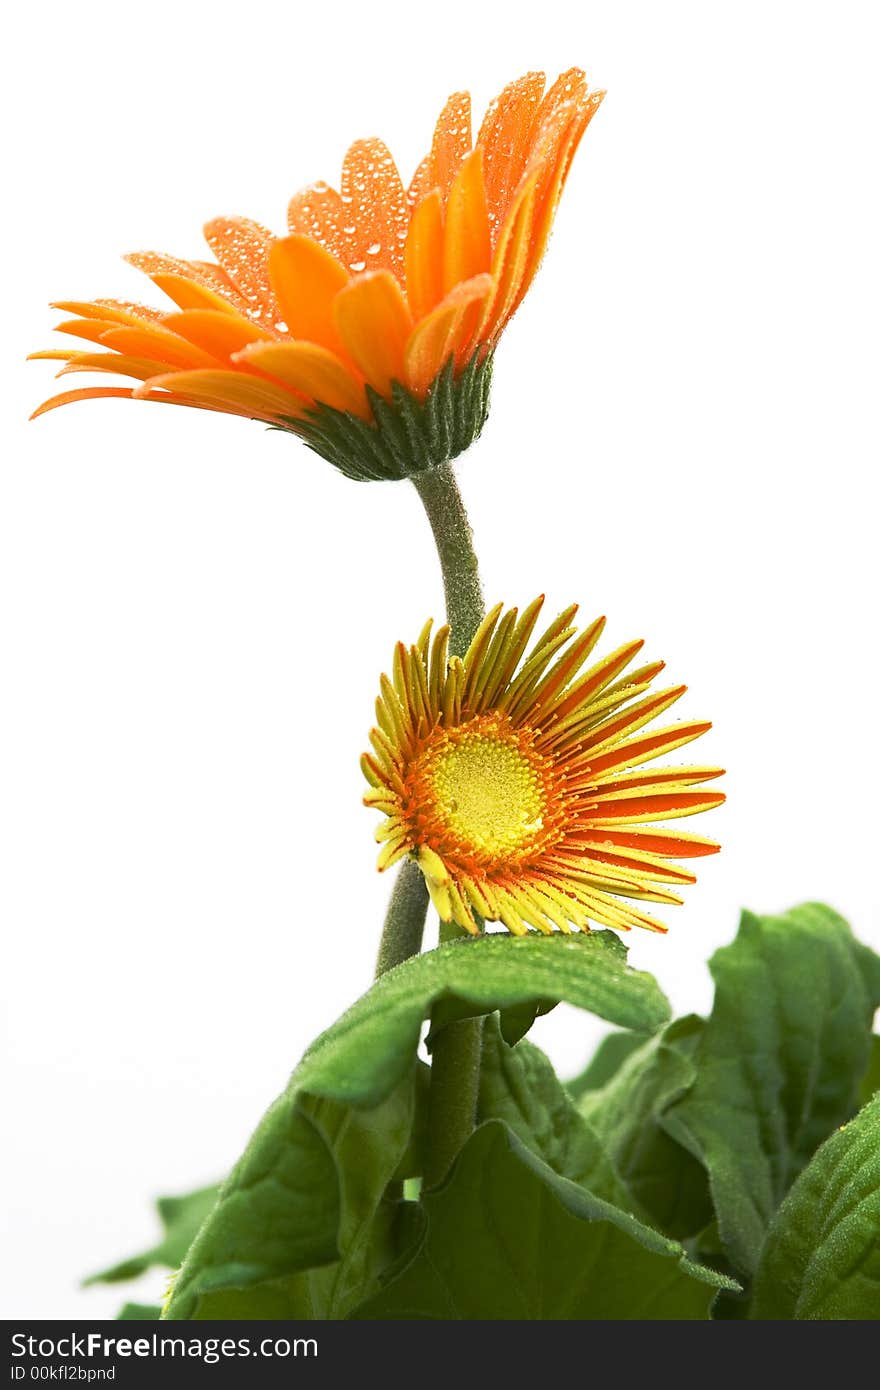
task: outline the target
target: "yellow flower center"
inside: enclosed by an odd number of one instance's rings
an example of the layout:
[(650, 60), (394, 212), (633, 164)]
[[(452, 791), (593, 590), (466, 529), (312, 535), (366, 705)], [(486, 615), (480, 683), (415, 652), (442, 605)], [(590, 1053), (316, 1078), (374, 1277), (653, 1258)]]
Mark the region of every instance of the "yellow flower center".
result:
[(502, 715), (476, 716), (460, 727), (436, 730), (414, 762), (410, 774), (410, 808), (417, 822), (415, 839), (444, 856), (468, 863), (473, 868), (520, 862), (545, 839), (552, 768), (548, 762), (532, 745), (531, 732), (512, 728)]
[(464, 731), (460, 741), (455, 742), (436, 760), (433, 775), (438, 810), (443, 813), (451, 831), (475, 848), (495, 855), (521, 849), (543, 825), (543, 801), (535, 769), (517, 748), (499, 738)]

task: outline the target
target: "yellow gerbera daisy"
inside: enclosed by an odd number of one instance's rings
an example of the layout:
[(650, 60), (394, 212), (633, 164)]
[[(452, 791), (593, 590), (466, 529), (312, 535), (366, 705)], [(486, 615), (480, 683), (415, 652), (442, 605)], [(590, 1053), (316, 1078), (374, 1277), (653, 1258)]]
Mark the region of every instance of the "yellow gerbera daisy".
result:
[(415, 646), (396, 646), (392, 680), (383, 674), (371, 752), (361, 762), (371, 788), (364, 801), (382, 812), (380, 870), (409, 855), (419, 864), (440, 917), (475, 934), (482, 919), (502, 922), (511, 932), (589, 930), (590, 921), (623, 930), (635, 926), (666, 930), (636, 902), (681, 903), (673, 888), (696, 880), (671, 859), (709, 854), (720, 848), (714, 841), (655, 826), (654, 822), (693, 814), (721, 804), (723, 793), (695, 788), (723, 771), (706, 765), (632, 770), (700, 736), (711, 724), (693, 721), (641, 732), (686, 691), (682, 685), (646, 694), (664, 664), (657, 661), (621, 676), (643, 644), (628, 642), (578, 676), (603, 631), (604, 617), (579, 633), (572, 624), (577, 606), (566, 609), (525, 654), (544, 601), (539, 597), (522, 614), (498, 605), (487, 615), (463, 659), (448, 659), (448, 626), (432, 635), (429, 621)]
[(216, 218), (204, 228), (214, 262), (188, 261), (148, 251), (127, 257), (175, 303), (171, 313), (112, 299), (60, 301), (54, 306), (69, 313), (59, 331), (87, 340), (88, 350), (54, 349), (33, 356), (63, 360), (62, 372), (112, 373), (137, 381), (133, 386), (91, 386), (58, 394), (38, 407), (37, 415), (69, 402), (100, 397), (129, 397), (243, 415), (293, 432), (352, 478), (400, 478), (448, 462), (472, 442), (486, 420), (492, 354), (500, 334), (523, 298), (542, 259), (572, 157), (604, 93), (589, 91), (582, 71), (572, 68), (544, 92), (545, 75), (533, 72), (510, 84), (491, 105), (472, 147), (470, 100), (467, 92), (453, 94), (439, 116), (431, 149), (406, 189), (387, 147), (379, 139), (358, 140), (345, 156), (339, 191), (319, 182), (295, 195), (288, 209), (289, 236), (279, 237), (246, 217)]

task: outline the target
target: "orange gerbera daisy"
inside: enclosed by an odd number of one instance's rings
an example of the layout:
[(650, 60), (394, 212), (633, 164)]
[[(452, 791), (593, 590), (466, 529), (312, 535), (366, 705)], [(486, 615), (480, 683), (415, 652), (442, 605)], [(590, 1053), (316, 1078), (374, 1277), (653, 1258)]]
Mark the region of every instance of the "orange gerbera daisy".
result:
[(371, 752), (361, 762), (370, 787), (365, 803), (382, 811), (380, 870), (409, 855), (419, 864), (440, 917), (474, 933), (483, 919), (502, 922), (511, 932), (589, 930), (590, 921), (621, 929), (639, 926), (662, 932), (666, 928), (635, 903), (681, 903), (674, 889), (696, 878), (671, 860), (717, 852), (716, 842), (652, 824), (709, 809), (724, 801), (723, 793), (699, 789), (699, 784), (721, 775), (722, 769), (696, 765), (642, 771), (640, 765), (692, 741), (711, 726), (706, 722), (686, 722), (642, 733), (643, 728), (684, 694), (684, 685), (646, 694), (664, 664), (658, 661), (621, 676), (643, 644), (631, 641), (578, 675), (598, 640), (606, 621), (600, 618), (579, 634), (572, 625), (576, 605), (565, 610), (525, 655), (544, 600), (539, 598), (522, 613), (497, 606), (487, 615), (464, 658), (447, 660), (449, 629), (426, 625), (415, 647), (396, 647), (392, 680), (383, 675)]
[(295, 195), (288, 210), (289, 236), (279, 238), (247, 218), (218, 218), (204, 229), (216, 264), (142, 252), (129, 257), (178, 307), (172, 313), (110, 299), (60, 302), (53, 306), (73, 314), (59, 328), (92, 344), (87, 351), (54, 350), (33, 355), (66, 361), (62, 371), (112, 372), (137, 380), (138, 386), (94, 386), (57, 395), (40, 406), (36, 415), (71, 401), (118, 395), (243, 415), (292, 431), (352, 477), (399, 478), (448, 461), (471, 443), (485, 423), (493, 348), (532, 281), (541, 260), (574, 151), (603, 94), (588, 91), (583, 73), (572, 68), (544, 94), (544, 75), (533, 72), (509, 85), (489, 108), (472, 148), (469, 94), (452, 95), (439, 117), (430, 151), (406, 191), (387, 147), (378, 139), (357, 141), (345, 156), (339, 192), (320, 182)]

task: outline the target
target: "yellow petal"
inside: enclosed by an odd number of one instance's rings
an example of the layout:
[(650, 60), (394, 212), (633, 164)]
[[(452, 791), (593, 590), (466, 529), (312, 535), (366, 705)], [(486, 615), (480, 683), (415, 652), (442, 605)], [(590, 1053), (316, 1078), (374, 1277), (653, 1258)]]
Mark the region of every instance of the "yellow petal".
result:
[(449, 871), (441, 858), (430, 847), (422, 845), (418, 850), (418, 863), (426, 877), (434, 880), (438, 885), (448, 883), (450, 876)]

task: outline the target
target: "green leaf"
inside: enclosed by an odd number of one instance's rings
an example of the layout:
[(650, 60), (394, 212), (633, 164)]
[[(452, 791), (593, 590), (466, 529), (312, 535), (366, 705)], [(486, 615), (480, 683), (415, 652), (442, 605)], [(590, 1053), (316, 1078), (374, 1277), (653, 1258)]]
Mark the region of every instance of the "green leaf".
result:
[(504, 1040), (494, 1019), (487, 1019), (484, 1031), (477, 1115), (478, 1123), (492, 1119), (504, 1121), (520, 1142), (548, 1164), (555, 1173), (587, 1188), (590, 1192), (627, 1210), (633, 1210), (629, 1195), (601, 1141), (570, 1099), (545, 1053), (525, 1040), (510, 1048)]
[(556, 1007), (556, 1001), (550, 1001), (534, 999), (502, 1010), (499, 1015), (501, 1034), (511, 1048), (529, 1031), (537, 1017), (546, 1015)]
[(576, 1077), (565, 1083), (566, 1087), (573, 1099), (578, 1100), (586, 1093), (604, 1086), (612, 1078), (629, 1055), (643, 1046), (645, 1038), (640, 1034), (628, 1031), (616, 1031), (608, 1034), (602, 1039), (591, 1060), (583, 1071)]
[[(396, 986), (396, 1008), (405, 996), (431, 988), (433, 1029), (435, 1033), (454, 1020), (500, 1010), (509, 1012), (516, 1006), (532, 1005), (541, 1014), (558, 1002), (566, 1001), (620, 1026), (644, 1032), (654, 1032), (671, 1017), (668, 1002), (651, 974), (631, 970), (626, 964), (626, 948), (614, 932), (598, 931), (585, 935), (528, 936), (517, 938), (498, 933), (455, 942), (413, 959), (383, 978)], [(379, 986), (358, 1003), (364, 1006)], [(518, 1030), (510, 1030), (509, 1037), (515, 1038)]]
[[(625, 950), (614, 933), (598, 932), (587, 936), (514, 938), (498, 935), (450, 943), (392, 969), (308, 1049), (284, 1094), (272, 1105), (221, 1192), (218, 1204), (192, 1246), (175, 1285), (167, 1316), (175, 1319), (206, 1316), (208, 1294), (266, 1286), (265, 1297), (276, 1302), (282, 1285), (291, 1299), (291, 1309), (313, 1308), (312, 1314), (288, 1311), (289, 1316), (344, 1317), (354, 1300), (363, 1299), (387, 1262), (400, 1256), (398, 1203), (385, 1197), (389, 1182), (398, 1177), (410, 1144), (415, 1112), (416, 1053), (423, 1021), (430, 1016), (436, 1029), (451, 1021), (529, 1003), (566, 1000), (624, 1026), (652, 1030), (668, 1019), (668, 1002), (651, 976), (627, 968)], [(307, 1290), (294, 1276), (310, 1270)], [(333, 1267), (320, 1276), (310, 1272), (322, 1266)]]
[(160, 1306), (127, 1302), (122, 1306), (116, 1320), (134, 1320), (138, 1321), (159, 1320), (161, 1313)]
[(490, 1121), (480, 1126), (463, 1148), (446, 1183), (424, 1197), (427, 1225), (420, 1249), (380, 1293), (352, 1313), (357, 1319), (618, 1320), (643, 1319), (705, 1319), (717, 1288), (729, 1286), (724, 1278), (691, 1263), (679, 1246), (558, 1175), (519, 1142), (504, 1122)]
[(722, 1241), (733, 1267), (748, 1275), (756, 1268), (767, 1227), (779, 1202), (822, 1140), (855, 1112), (859, 1082), (868, 1065), (871, 1019), (880, 997), (880, 960), (854, 939), (847, 924), (828, 907), (810, 903), (780, 916), (757, 917), (745, 911), (735, 943), (715, 953), (711, 963), (717, 998), (694, 1057), (697, 1075), (691, 1090), (661, 1118), (664, 1129), (706, 1165)]
[(121, 1262), (86, 1279), (84, 1285), (121, 1282), (139, 1277), (150, 1268), (157, 1265), (175, 1269), (179, 1266), (202, 1223), (215, 1205), (220, 1188), (216, 1183), (182, 1196), (165, 1196), (158, 1199), (156, 1205), (164, 1233), (162, 1240), (145, 1252)]
[(798, 1178), (771, 1224), (756, 1279), (750, 1316), (755, 1319), (836, 1320), (876, 1320), (880, 1314), (880, 1096), (876, 1096), (852, 1121), (828, 1139)]
[[(416, 1056), (405, 1061), (406, 1073), (383, 1099), (368, 1109), (356, 1109), (319, 1093), (318, 1086), (331, 1087), (327, 1053), (310, 1065), (306, 1057), (285, 1092), (269, 1110), (223, 1189), (214, 1213), (193, 1244), (174, 1287), (166, 1316), (172, 1319), (235, 1316), (266, 1317), (343, 1317), (350, 1301), (362, 1298), (384, 1264), (397, 1252), (387, 1244), (395, 1216), (395, 1203), (384, 1200), (385, 1191), (405, 1157), (412, 1131), (416, 1086)], [(227, 1294), (231, 1305), (241, 1294), (251, 1312), (238, 1314), (217, 1310), (219, 1293)], [(345, 1053), (337, 1061), (344, 1067)]]
[[(327, 1266), (300, 1271), (289, 1276), (240, 1288), (227, 1288), (201, 1294), (198, 1305), (197, 1320), (261, 1321), (266, 1320), (323, 1320), (345, 1316), (361, 1297), (367, 1296), (379, 1287), (379, 1275), (388, 1273), (401, 1255), (411, 1251), (422, 1234), (423, 1222), (421, 1209), (413, 1200), (394, 1203), (382, 1202), (379, 1218), (365, 1228), (361, 1254)], [(352, 1281), (352, 1269), (359, 1278)]]
[(579, 1104), (581, 1114), (585, 1116), (643, 1216), (659, 1230), (678, 1239), (693, 1236), (712, 1219), (712, 1205), (706, 1173), (701, 1163), (662, 1128), (662, 1117), (666, 1110), (689, 1090), (697, 1076), (692, 1058), (698, 1046), (704, 1026), (703, 1020), (693, 1015), (670, 1024), (663, 1032), (629, 1054), (603, 1088), (584, 1091)]

